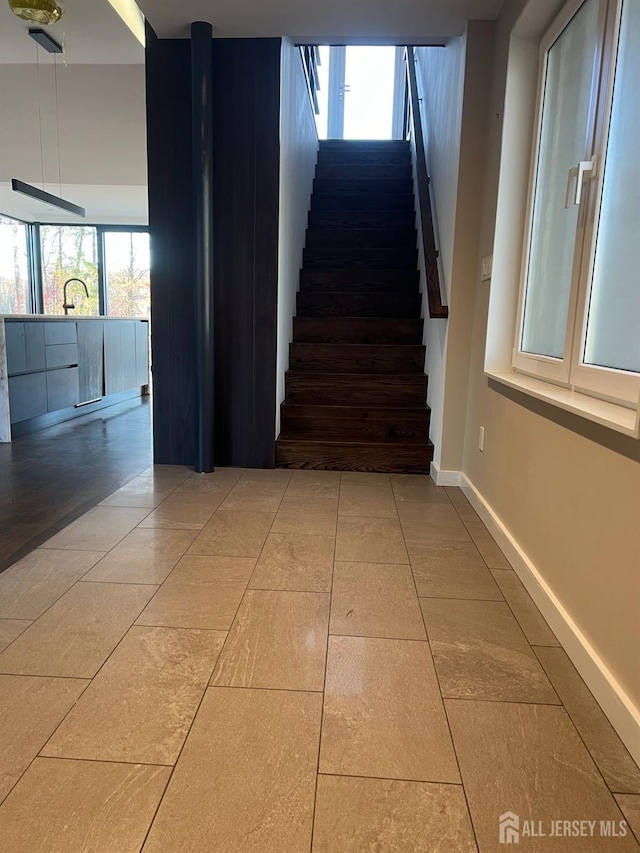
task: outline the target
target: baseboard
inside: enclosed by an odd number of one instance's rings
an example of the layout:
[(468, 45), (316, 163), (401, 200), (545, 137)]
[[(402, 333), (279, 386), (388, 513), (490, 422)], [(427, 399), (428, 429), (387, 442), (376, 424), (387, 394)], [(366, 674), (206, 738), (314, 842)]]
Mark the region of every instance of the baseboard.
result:
[(458, 471), (440, 469), (436, 463), (432, 461), (430, 464), (430, 477), (433, 479), (437, 486), (461, 486), (463, 475)]
[[(459, 484), (468, 499), (512, 565), (514, 569), (592, 693), (636, 762), (640, 765), (640, 712), (557, 597), (540, 572), (474, 485), (464, 474), (459, 473)], [(435, 472), (446, 475), (446, 479), (457, 472)]]

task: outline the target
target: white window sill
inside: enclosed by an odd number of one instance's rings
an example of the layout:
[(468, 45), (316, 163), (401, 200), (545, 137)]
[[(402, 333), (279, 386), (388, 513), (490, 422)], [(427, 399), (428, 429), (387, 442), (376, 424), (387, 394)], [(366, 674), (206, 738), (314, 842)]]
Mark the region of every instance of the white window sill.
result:
[(548, 383), (541, 380), (511, 371), (486, 371), (485, 375), (499, 383), (522, 392), (545, 402), (621, 433), (635, 438), (639, 438), (639, 414), (634, 410)]

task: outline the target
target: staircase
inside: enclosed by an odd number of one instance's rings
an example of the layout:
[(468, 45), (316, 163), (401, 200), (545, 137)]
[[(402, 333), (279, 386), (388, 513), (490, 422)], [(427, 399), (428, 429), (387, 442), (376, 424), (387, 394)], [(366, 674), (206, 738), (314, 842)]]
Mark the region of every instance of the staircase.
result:
[(411, 473), (428, 473), (434, 449), (428, 437), (430, 412), (426, 404), (427, 377), (424, 372), (424, 352), (412, 178), (409, 145), (402, 141), (358, 142), (331, 140), (321, 142), (293, 329), (285, 398), (281, 408), (281, 432), (276, 444), (276, 464), (280, 467)]

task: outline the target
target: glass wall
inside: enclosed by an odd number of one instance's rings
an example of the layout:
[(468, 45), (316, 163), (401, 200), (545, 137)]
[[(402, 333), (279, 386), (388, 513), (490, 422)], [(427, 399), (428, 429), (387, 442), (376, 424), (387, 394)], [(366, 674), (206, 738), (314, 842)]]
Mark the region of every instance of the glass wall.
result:
[(79, 316), (97, 316), (102, 314), (127, 317), (150, 317), (150, 243), (148, 231), (144, 228), (135, 227), (88, 225), (60, 225), (23, 222), (0, 214), (0, 314), (42, 313), (56, 315), (64, 315), (64, 283), (70, 279), (79, 279), (87, 285), (88, 297), (81, 282), (71, 282), (67, 289), (67, 302), (73, 306), (68, 313)]
[(29, 313), (31, 309), (29, 274), (28, 247), (28, 232), (26, 224), (0, 215), (0, 314), (20, 314)]
[(149, 238), (148, 232), (104, 231), (104, 256), (107, 314), (126, 317), (150, 317), (150, 271)]
[(67, 294), (69, 302), (74, 304), (73, 315), (99, 315), (98, 279), (98, 236), (96, 227), (72, 226), (40, 225), (40, 240), (42, 264), (43, 296), (44, 314), (63, 314), (63, 283), (71, 278), (79, 278), (86, 283), (89, 294), (88, 298), (80, 282), (74, 282), (69, 285)]

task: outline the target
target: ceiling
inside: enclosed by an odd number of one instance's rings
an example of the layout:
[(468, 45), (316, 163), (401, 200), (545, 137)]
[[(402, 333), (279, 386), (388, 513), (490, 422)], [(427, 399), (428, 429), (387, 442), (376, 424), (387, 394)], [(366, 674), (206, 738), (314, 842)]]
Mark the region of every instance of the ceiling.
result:
[(467, 19), (495, 19), (504, 0), (178, 0), (138, 0), (138, 4), (159, 37), (168, 38), (188, 37), (190, 22), (201, 20), (213, 23), (215, 37), (270, 37), (289, 36), (302, 41), (307, 40), (319, 43), (420, 43), (439, 42), (461, 34)]
[(0, 182), (0, 214), (28, 221), (64, 223), (79, 225), (86, 223), (144, 225), (148, 224), (147, 205), (147, 186), (123, 186), (52, 184), (45, 184), (45, 189), (85, 208), (87, 215), (83, 218), (63, 211), (57, 208), (13, 191), (9, 183)]
[[(107, 0), (59, 0), (65, 12), (59, 22), (46, 28), (47, 32), (65, 46), (66, 60), (69, 64), (144, 64), (144, 49), (114, 9)], [(36, 59), (36, 46), (34, 41), (28, 37), (27, 31), (31, 25), (15, 16), (5, 0), (0, 0), (0, 64), (33, 64)], [(39, 48), (41, 58), (50, 61), (51, 57)]]

